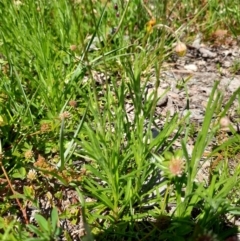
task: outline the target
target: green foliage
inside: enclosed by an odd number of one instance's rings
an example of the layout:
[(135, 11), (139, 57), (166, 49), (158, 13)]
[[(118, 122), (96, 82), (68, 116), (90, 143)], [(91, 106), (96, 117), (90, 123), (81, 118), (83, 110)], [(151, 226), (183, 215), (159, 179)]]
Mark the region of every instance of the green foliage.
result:
[(51, 214), (51, 218), (47, 220), (41, 215), (39, 214), (35, 214), (35, 218), (38, 226), (40, 227), (38, 228), (35, 226), (30, 224), (28, 225), (28, 229), (34, 234), (38, 237), (36, 238), (29, 238), (25, 240), (28, 241), (47, 241), (56, 240), (57, 238), (61, 233), (61, 229), (59, 227), (59, 223), (58, 225), (59, 220), (58, 216), (58, 212), (56, 208), (53, 208)]
[[(236, 233), (236, 228), (226, 230), (226, 219), (231, 220), (239, 214), (239, 180), (240, 174), (239, 163), (231, 169), (228, 162), (239, 159), (239, 131), (230, 126), (230, 134), (228, 140), (214, 147), (206, 157), (205, 152), (210, 143), (217, 137), (220, 129), (219, 118), (226, 116), (234, 101), (240, 102), (240, 89), (234, 92), (227, 103), (223, 103), (223, 97), (216, 82), (209, 98), (204, 120), (201, 126), (195, 127), (190, 120), (190, 112), (183, 116), (167, 114), (165, 122), (159, 130), (156, 123), (161, 116), (155, 114), (158, 97), (157, 90), (160, 85), (160, 74), (163, 64), (172, 52), (172, 44), (185, 34), (187, 38), (193, 38), (192, 33), (201, 31), (208, 38), (217, 28), (226, 29), (235, 35), (239, 34), (240, 20), (237, 1), (160, 1), (120, 0), (113, 1), (77, 0), (12, 1), (2, 0), (0, 4), (0, 145), (0, 191), (1, 195), (0, 214), (0, 239), (8, 241), (58, 240), (61, 234), (60, 221), (64, 215), (75, 222), (81, 214), (85, 231), (83, 240), (192, 240), (206, 234), (215, 237), (215, 233), (224, 240), (232, 233)], [(78, 196), (73, 206), (74, 212), (70, 209), (60, 214), (53, 200), (49, 201), (53, 207), (50, 218), (40, 214), (35, 215), (36, 223), (28, 223), (23, 213), (30, 202), (36, 209), (40, 209), (39, 200), (48, 192), (58, 200), (63, 200), (63, 190), (75, 190)], [(198, 180), (199, 173), (203, 165), (211, 160), (212, 165), (205, 180)], [(154, 89), (151, 98), (147, 98), (146, 87), (154, 76)], [(186, 84), (190, 77), (176, 83), (177, 88), (187, 91)], [(196, 136), (193, 150), (188, 148), (188, 139)], [(240, 65), (236, 62), (232, 68), (232, 73), (237, 73)], [(181, 146), (178, 150), (174, 145), (177, 139), (181, 139)], [(133, 109), (131, 115), (125, 110), (128, 103)], [(72, 239), (65, 229), (64, 235), (67, 240)], [(19, 218), (26, 222), (18, 223)]]

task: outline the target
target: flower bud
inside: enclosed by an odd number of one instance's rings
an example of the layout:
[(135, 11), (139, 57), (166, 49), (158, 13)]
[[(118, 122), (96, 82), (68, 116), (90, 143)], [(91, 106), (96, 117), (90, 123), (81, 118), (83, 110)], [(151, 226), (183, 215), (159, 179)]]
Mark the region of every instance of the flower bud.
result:
[(156, 25), (156, 19), (152, 19), (146, 23), (146, 29), (147, 33), (150, 33), (148, 34), (152, 33), (153, 29), (153, 26)]
[(181, 42), (178, 42), (175, 48), (175, 50), (176, 54), (180, 57), (182, 57), (186, 55), (187, 48), (185, 44)]
[(222, 117), (220, 120), (220, 126), (223, 128), (225, 128), (229, 126), (230, 125), (230, 121), (228, 117), (224, 116), (226, 117)]

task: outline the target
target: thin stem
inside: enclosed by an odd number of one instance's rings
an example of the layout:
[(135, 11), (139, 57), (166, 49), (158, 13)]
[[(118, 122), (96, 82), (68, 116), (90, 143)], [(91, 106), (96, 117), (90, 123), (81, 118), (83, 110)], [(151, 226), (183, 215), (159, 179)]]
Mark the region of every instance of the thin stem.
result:
[[(9, 186), (14, 196), (16, 194), (15, 189), (14, 191), (12, 184), (11, 186), (11, 182), (3, 165), (2, 164), (3, 155), (1, 149), (0, 152), (0, 165), (3, 172), (5, 176)], [(27, 219), (26, 211), (22, 206), (18, 198), (15, 198), (18, 205), (19, 206), (24, 218), (26, 224), (29, 224), (28, 217)], [(1, 144), (0, 146), (1, 148)]]

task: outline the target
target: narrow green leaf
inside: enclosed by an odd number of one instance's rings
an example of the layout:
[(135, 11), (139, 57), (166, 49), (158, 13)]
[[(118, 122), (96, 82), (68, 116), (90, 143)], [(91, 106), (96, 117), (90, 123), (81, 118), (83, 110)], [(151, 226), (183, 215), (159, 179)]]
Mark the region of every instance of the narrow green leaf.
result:
[(54, 207), (52, 210), (51, 215), (51, 222), (53, 234), (57, 229), (57, 225), (59, 220), (58, 217), (58, 213), (57, 208)]
[[(31, 224), (29, 226), (28, 224), (28, 229), (32, 232), (39, 236), (39, 239), (41, 236), (44, 241), (46, 239), (42, 236), (46, 236), (45, 235), (44, 231), (35, 226)], [(47, 235), (46, 238), (48, 237)], [(29, 240), (31, 240), (30, 238)]]
[[(68, 146), (67, 150), (64, 153), (64, 159), (66, 159), (66, 162), (70, 159), (71, 155), (69, 155), (70, 152), (73, 147), (74, 142), (76, 138), (81, 130), (83, 126), (83, 124), (85, 120), (88, 109), (88, 105), (84, 112), (83, 116), (77, 127), (77, 128), (74, 133), (74, 135)], [(73, 152), (70, 153), (73, 154)]]
[(59, 138), (60, 150), (59, 149), (60, 153), (60, 165), (59, 169), (62, 170), (63, 170), (63, 169), (65, 165), (64, 149), (64, 120), (65, 122), (64, 117), (62, 121), (61, 120), (61, 125)]
[(50, 233), (48, 222), (43, 216), (39, 214), (35, 214), (35, 218), (39, 226), (43, 232)]

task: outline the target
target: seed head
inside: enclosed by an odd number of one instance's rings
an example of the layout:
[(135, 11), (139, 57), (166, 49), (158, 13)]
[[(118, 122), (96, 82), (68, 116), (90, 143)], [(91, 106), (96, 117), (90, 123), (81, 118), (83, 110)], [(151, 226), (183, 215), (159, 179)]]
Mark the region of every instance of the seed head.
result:
[(45, 132), (49, 131), (51, 127), (50, 123), (42, 123), (40, 129), (41, 132)]
[(34, 165), (35, 167), (44, 169), (44, 168), (48, 167), (48, 163), (46, 161), (44, 157), (39, 154), (38, 157), (37, 162), (34, 163)]
[(32, 150), (27, 150), (24, 155), (26, 159), (31, 159), (33, 157), (33, 153)]
[(74, 100), (70, 100), (69, 103), (70, 106), (76, 108), (77, 106), (77, 102)]
[(60, 120), (67, 119), (71, 118), (71, 114), (67, 111), (64, 112), (59, 115)]
[(169, 165), (169, 171), (172, 176), (176, 176), (181, 177), (184, 171), (184, 162), (181, 158), (177, 157), (174, 157), (170, 160)]
[(31, 181), (35, 180), (37, 175), (36, 171), (33, 169), (29, 170), (29, 171), (27, 175), (27, 178)]

